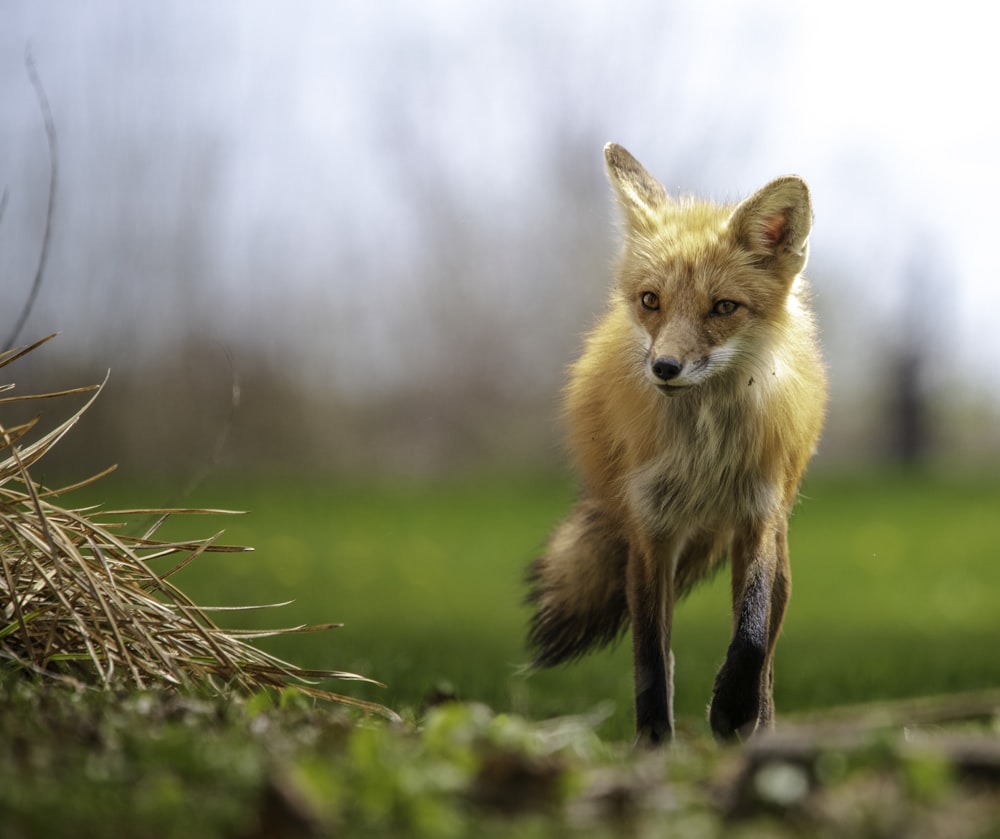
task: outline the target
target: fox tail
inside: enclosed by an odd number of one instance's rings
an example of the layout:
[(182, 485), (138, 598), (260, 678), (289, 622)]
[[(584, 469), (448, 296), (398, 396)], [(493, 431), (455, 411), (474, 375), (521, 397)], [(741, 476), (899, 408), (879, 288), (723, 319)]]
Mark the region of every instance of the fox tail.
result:
[(628, 551), (627, 544), (606, 515), (595, 503), (583, 499), (559, 526), (551, 538), (544, 554), (529, 566), (526, 577), (530, 589), (526, 600), (535, 610), (529, 626), (528, 644), (535, 667), (549, 667), (572, 660), (618, 639), (627, 627), (628, 614), (624, 583)]

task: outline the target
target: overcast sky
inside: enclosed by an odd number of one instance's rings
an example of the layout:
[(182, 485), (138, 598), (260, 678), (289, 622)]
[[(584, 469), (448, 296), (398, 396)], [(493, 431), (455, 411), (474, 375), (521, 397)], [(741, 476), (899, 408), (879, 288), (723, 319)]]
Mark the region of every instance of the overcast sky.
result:
[[(602, 179), (601, 144), (610, 139), (626, 145), (669, 187), (734, 201), (780, 173), (799, 172), (811, 184), (816, 212), (812, 256), (819, 303), (839, 313), (831, 344), (867, 345), (866, 329), (908, 337), (934, 346), (935, 378), (999, 393), (1000, 295), (994, 252), (1000, 123), (996, 92), (1000, 63), (992, 11), (982, 3), (914, 4), (852, 0), (818, 3), (635, 0), (631, 2), (306, 2), (3, 2), (0, 11), (0, 182), (8, 187), (9, 205), (0, 229), (0, 304), (5, 314), (22, 299), (36, 252), (47, 164), (38, 113), (22, 64), (29, 43), (58, 123), (62, 180), (50, 274), (33, 326), (42, 332), (68, 317), (81, 329), (116, 305), (141, 310), (165, 291), (155, 273), (160, 267), (234, 330), (265, 317), (279, 334), (347, 312), (364, 320), (373, 300), (349, 266), (364, 261), (373, 275), (401, 284), (424, 230), (417, 198), (439, 185), (462, 213), (492, 216), (497, 237), (509, 235), (526, 209), (609, 215), (603, 183), (599, 208), (560, 207), (547, 185), (553, 137), (578, 138), (590, 155), (566, 157), (595, 184)], [(204, 183), (205, 201), (197, 211), (214, 222), (201, 244), (199, 273), (142, 253), (126, 256), (119, 245), (84, 272), (74, 231), (92, 242), (142, 223), (175, 229), (178, 242), (199, 234), (183, 226), (189, 192)], [(251, 269), (268, 260), (288, 266), (280, 282), (248, 282)], [(171, 320), (167, 309), (147, 319), (151, 335)], [(540, 282), (519, 269), (511, 284)], [(853, 376), (831, 359), (836, 377)]]

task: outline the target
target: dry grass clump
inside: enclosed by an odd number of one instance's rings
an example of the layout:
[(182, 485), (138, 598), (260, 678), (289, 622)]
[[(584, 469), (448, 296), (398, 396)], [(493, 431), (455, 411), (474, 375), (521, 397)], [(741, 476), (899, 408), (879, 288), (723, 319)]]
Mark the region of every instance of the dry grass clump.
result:
[[(0, 424), (0, 668), (18, 669), (80, 684), (185, 687), (207, 686), (219, 692), (234, 688), (249, 692), (292, 686), (311, 695), (389, 715), (384, 707), (318, 688), (313, 680), (330, 678), (372, 681), (347, 672), (304, 670), (255, 648), (249, 641), (260, 637), (329, 629), (337, 625), (306, 626), (258, 632), (222, 630), (168, 578), (204, 553), (252, 550), (217, 544), (221, 533), (206, 539), (168, 542), (154, 537), (165, 520), (175, 514), (222, 514), (228, 511), (199, 509), (102, 511), (98, 508), (66, 509), (53, 499), (101, 477), (56, 490), (45, 489), (31, 479), (29, 469), (65, 436), (97, 396), (104, 385), (30, 396), (7, 395), (15, 385), (0, 385), (0, 405), (93, 392), (89, 400), (62, 424), (28, 442), (40, 417), (8, 427)], [(156, 519), (142, 536), (125, 535), (122, 519), (138, 515)], [(53, 335), (32, 345), (0, 353), (0, 370), (45, 343)], [(155, 573), (150, 562), (173, 556), (173, 566), (164, 573)]]

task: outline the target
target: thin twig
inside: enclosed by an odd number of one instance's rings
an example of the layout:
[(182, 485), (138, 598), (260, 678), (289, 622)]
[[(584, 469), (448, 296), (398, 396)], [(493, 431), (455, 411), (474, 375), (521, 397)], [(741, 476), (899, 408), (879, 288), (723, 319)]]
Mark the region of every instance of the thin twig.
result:
[[(198, 513), (203, 511), (179, 508), (181, 503), (192, 495), (217, 468), (221, 464), (225, 448), (235, 421), (236, 413), (240, 405), (242, 388), (240, 374), (231, 352), (226, 348), (225, 353), (232, 374), (229, 406), (226, 417), (217, 434), (208, 459), (202, 467), (195, 472), (181, 490), (161, 509), (141, 511), (133, 510), (129, 513), (143, 512), (152, 514), (177, 512)], [(147, 527), (147, 539), (165, 521), (168, 516), (164, 515)]]
[[(183, 500), (189, 497), (222, 462), (222, 457), (235, 421), (235, 415), (240, 405), (241, 395), (241, 377), (231, 352), (226, 348), (225, 353), (232, 374), (231, 383), (230, 401), (226, 417), (217, 435), (209, 458), (203, 467), (193, 475), (178, 497), (177, 501)], [(167, 506), (178, 506), (174, 503)]]
[(30, 45), (25, 49), (25, 64), (28, 75), (35, 92), (42, 117), (48, 145), (50, 160), (50, 174), (45, 225), (39, 258), (31, 289), (20, 314), (4, 347), (4, 351), (9, 350), (16, 343), (33, 308), (41, 286), (49, 253), (58, 177), (58, 159), (56, 129), (49, 103), (30, 50)]

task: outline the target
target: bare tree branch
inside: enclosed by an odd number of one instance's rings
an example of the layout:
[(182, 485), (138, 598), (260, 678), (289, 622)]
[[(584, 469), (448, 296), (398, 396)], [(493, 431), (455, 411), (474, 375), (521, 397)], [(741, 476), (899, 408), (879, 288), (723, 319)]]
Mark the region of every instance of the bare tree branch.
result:
[[(49, 253), (58, 174), (58, 160), (56, 130), (49, 103), (34, 62), (29, 45), (25, 51), (25, 66), (30, 80), (34, 89), (41, 113), (48, 144), (50, 159), (50, 174), (45, 227), (38, 263), (30, 292), (3, 350), (8, 350), (15, 345), (32, 310), (41, 285)], [(0, 204), (0, 216), (6, 204), (6, 190)]]

